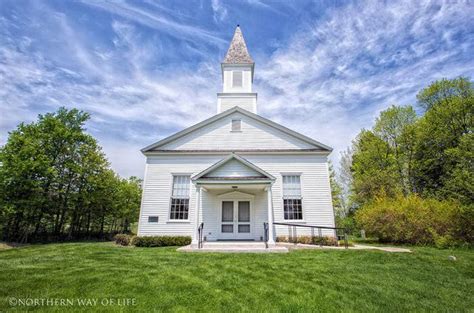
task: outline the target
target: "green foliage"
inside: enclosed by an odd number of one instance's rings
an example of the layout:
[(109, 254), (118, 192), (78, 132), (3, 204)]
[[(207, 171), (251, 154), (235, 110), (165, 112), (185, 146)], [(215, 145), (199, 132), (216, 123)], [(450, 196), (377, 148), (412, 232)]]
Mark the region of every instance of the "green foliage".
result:
[(381, 113), (377, 119), (373, 130), (362, 130), (354, 143), (352, 158), (352, 197), (354, 202), (361, 206), (382, 191), (387, 194), (393, 196), (399, 193), (407, 194), (413, 190), (412, 178), (414, 147), (414, 126), (417, 121), (416, 113), (411, 106), (392, 106)]
[(320, 245), (329, 246), (337, 246), (338, 242), (336, 238), (332, 237), (324, 236), (321, 237), (317, 236), (312, 236), (303, 235), (295, 237), (282, 236), (278, 236), (276, 239), (277, 242), (288, 242), (306, 244)]
[(352, 160), (353, 182), (353, 201), (360, 205), (373, 198), (382, 190), (392, 195), (401, 191), (398, 181), (397, 171), (394, 158), (390, 146), (379, 137), (371, 131), (363, 130), (359, 135), (357, 139)]
[(117, 234), (114, 236), (114, 240), (116, 244), (124, 246), (129, 246), (132, 241), (132, 236), (131, 236), (127, 234)]
[(472, 98), (474, 92), (472, 82), (468, 78), (462, 77), (450, 80), (445, 78), (434, 82), (429, 86), (421, 91), (417, 96), (418, 104), (427, 111), (437, 105), (448, 105), (452, 101), (456, 101), (459, 99), (465, 99)]
[(139, 247), (155, 247), (176, 246), (185, 246), (191, 244), (191, 236), (135, 236), (132, 241), (132, 245)]
[[(377, 197), (371, 202), (362, 207), (356, 214), (356, 219), (359, 225), (364, 228), (369, 236), (374, 236), (385, 242), (390, 242), (416, 244), (437, 244), (444, 247), (472, 240), (472, 229), (474, 229), (474, 220), (470, 220), (470, 225), (462, 225), (463, 220), (466, 216), (468, 210), (458, 202), (452, 201), (441, 201), (434, 199), (424, 199), (417, 195), (413, 194), (408, 196), (398, 195), (394, 197), (381, 196)], [(471, 231), (470, 238), (462, 231), (467, 226)]]
[(85, 132), (84, 124), (90, 118), (87, 113), (74, 109), (70, 110), (61, 107), (57, 112), (40, 115), (37, 122), (26, 124), (22, 123), (10, 133), (7, 142), (0, 150), (0, 220), (4, 240), (13, 241), (41, 241), (47, 239), (83, 238), (87, 235), (97, 234), (101, 236), (108, 232), (128, 231), (130, 223), (137, 219), (139, 206), (140, 188), (139, 182), (136, 178), (122, 179), (111, 170), (105, 156), (94, 138)]
[[(351, 156), (344, 156), (345, 172), (350, 159), (350, 178), (349, 183), (350, 197), (356, 208), (371, 208), (375, 215), (359, 215), (359, 219), (364, 224), (359, 226), (375, 228), (382, 239), (413, 243), (415, 239), (396, 234), (405, 221), (401, 220), (407, 216), (393, 212), (386, 216), (381, 212), (375, 212), (374, 204), (381, 204), (380, 199), (399, 201), (408, 207), (407, 201), (413, 200), (412, 195), (417, 193), (427, 201), (441, 201), (438, 203), (432, 202), (428, 205), (451, 212), (462, 204), (463, 212), (450, 217), (455, 219), (456, 234), (446, 233), (428, 223), (419, 243), (435, 243), (439, 246), (445, 246), (459, 240), (472, 242), (472, 225), (467, 221), (472, 220), (474, 201), (474, 87), (468, 79), (462, 77), (450, 80), (444, 79), (433, 83), (418, 94), (418, 105), (425, 110), (422, 116), (417, 117), (412, 106), (393, 106), (380, 113), (372, 130), (361, 130), (350, 150)], [(389, 230), (395, 234), (388, 238), (378, 218), (390, 218), (386, 227), (395, 227)], [(373, 225), (369, 223), (368, 217), (374, 218)], [(461, 215), (465, 215), (465, 219), (457, 219)]]
[(437, 103), (433, 104), (420, 121), (417, 128), (417, 137), (415, 159), (415, 167), (416, 171), (414, 177), (417, 191), (426, 196), (445, 197), (447, 188), (453, 190), (449, 183), (455, 183), (458, 190), (465, 199), (472, 203), (474, 199), (469, 193), (465, 186), (463, 187), (461, 181), (454, 179), (460, 175), (472, 182), (473, 172), (466, 172), (464, 176), (460, 171), (468, 171), (473, 161), (468, 145), (472, 142), (472, 134), (474, 130), (474, 97), (471, 92), (470, 97), (452, 96), (445, 100), (440, 99)]
[(445, 196), (451, 198), (458, 199), (463, 203), (467, 205), (474, 205), (474, 133), (469, 133), (461, 136), (458, 146), (447, 150), (446, 151), (448, 158), (455, 161), (445, 181), (445, 187), (443, 191)]
[(337, 215), (341, 215), (345, 212), (344, 211), (342, 200), (342, 189), (339, 183), (337, 182), (335, 172), (333, 167), (331, 163), (329, 163), (329, 174), (331, 191), (332, 201), (333, 206), (335, 211)]
[(336, 216), (336, 226), (340, 228), (344, 228), (347, 230), (348, 234), (350, 234), (358, 236), (360, 233), (359, 234), (360, 229), (356, 223), (355, 219), (353, 215), (354, 214), (351, 214), (344, 217), (338, 216)]

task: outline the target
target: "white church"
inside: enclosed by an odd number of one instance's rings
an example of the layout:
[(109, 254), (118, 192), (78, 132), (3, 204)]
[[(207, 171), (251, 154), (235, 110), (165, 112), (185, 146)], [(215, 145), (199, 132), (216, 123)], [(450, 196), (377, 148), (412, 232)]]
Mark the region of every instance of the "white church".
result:
[[(335, 236), (335, 224), (329, 179), (328, 156), (333, 150), (328, 146), (258, 115), (257, 94), (252, 88), (255, 64), (249, 53), (240, 28), (237, 26), (228, 51), (221, 65), (223, 91), (217, 94), (217, 114), (203, 121), (141, 149), (146, 158), (146, 162), (138, 231), (138, 236), (181, 235), (192, 236), (192, 247), (199, 247), (202, 242), (231, 241), (246, 241), (265, 242), (267, 247), (274, 246), (278, 236), (291, 236), (290, 232), (298, 231), (298, 235), (314, 232), (316, 228), (304, 227), (317, 225), (328, 228), (318, 228), (319, 235)], [(289, 225), (299, 225), (297, 229)]]

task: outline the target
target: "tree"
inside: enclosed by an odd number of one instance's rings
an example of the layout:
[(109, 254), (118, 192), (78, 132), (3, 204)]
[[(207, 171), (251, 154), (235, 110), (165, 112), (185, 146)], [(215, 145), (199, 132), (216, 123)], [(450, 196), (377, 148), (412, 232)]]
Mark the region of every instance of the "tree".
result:
[(10, 133), (7, 142), (0, 150), (0, 216), (0, 222), (3, 238), (12, 241), (28, 241), (51, 237), (57, 238), (68, 237), (73, 238), (85, 233), (112, 231), (117, 220), (126, 218), (128, 223), (122, 223), (121, 230), (138, 217), (139, 198), (140, 190), (135, 178), (129, 181), (120, 179), (111, 169), (96, 140), (85, 132), (84, 124), (90, 118), (87, 113), (75, 109), (69, 110), (61, 107), (57, 112), (40, 115), (37, 122), (26, 124), (22, 123)]
[(472, 98), (473, 94), (473, 84), (467, 77), (461, 77), (449, 80), (444, 78), (434, 82), (417, 94), (418, 105), (426, 111), (437, 105), (449, 105), (452, 101), (456, 101), (459, 99), (465, 99)]
[(417, 116), (415, 110), (410, 106), (392, 106), (384, 111), (382, 111), (377, 119), (373, 130), (375, 135), (381, 138), (384, 142), (388, 144), (397, 171), (399, 187), (406, 196), (413, 189), (411, 177), (412, 177), (414, 146), (414, 130), (413, 126), (417, 120)]
[(415, 161), (415, 183), (417, 191), (427, 196), (443, 197), (448, 186), (447, 182), (452, 180), (451, 176), (459, 161), (457, 155), (449, 152), (459, 146), (463, 137), (474, 131), (474, 89), (472, 83), (468, 83), (463, 77), (449, 81), (445, 80), (434, 83), (419, 93), (420, 105), (428, 109), (417, 125), (416, 134), (416, 144), (414, 157)]
[(329, 163), (329, 175), (331, 191), (333, 207), (336, 213), (336, 215), (344, 215), (344, 208), (343, 208), (341, 196), (342, 196), (342, 189), (336, 179), (336, 174), (333, 167), (331, 163)]
[(358, 136), (354, 144), (354, 153), (352, 157), (352, 166), (353, 184), (352, 188), (353, 192), (351, 199), (357, 206), (361, 206), (372, 199), (382, 191), (390, 195), (394, 195), (401, 191), (399, 184), (399, 179), (395, 159), (389, 144), (383, 140), (373, 132), (368, 130), (363, 130)]

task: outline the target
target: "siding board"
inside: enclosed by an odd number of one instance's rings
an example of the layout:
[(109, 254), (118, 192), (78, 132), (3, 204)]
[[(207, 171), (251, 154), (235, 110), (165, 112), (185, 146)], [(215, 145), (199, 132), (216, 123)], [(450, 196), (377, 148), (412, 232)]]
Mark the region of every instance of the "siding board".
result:
[[(232, 150), (239, 150), (243, 148), (250, 149), (311, 149), (315, 146), (301, 140), (246, 116), (236, 112), (224, 118), (204, 127), (164, 145), (159, 148), (162, 150)], [(231, 132), (231, 119), (242, 119), (242, 132)]]
[[(139, 223), (139, 235), (191, 235), (194, 228), (196, 201), (196, 192), (195, 185), (191, 186), (189, 222), (174, 223), (168, 222), (172, 177), (173, 173), (186, 173), (194, 175), (202, 171), (228, 155), (226, 154), (216, 154), (214, 155), (162, 155), (148, 156), (147, 160), (143, 195)], [(283, 219), (282, 183), (282, 173), (295, 172), (301, 173), (301, 185), (302, 189), (304, 224), (335, 227), (327, 161), (326, 156), (314, 155), (281, 155), (239, 154), (246, 159), (274, 176), (276, 180), (272, 188), (273, 195), (274, 217), (274, 222), (288, 222)], [(220, 225), (220, 203), (216, 193), (210, 192), (203, 192), (200, 218), (205, 224), (204, 233), (209, 240), (216, 240)], [(267, 222), (267, 198), (266, 191), (255, 192), (253, 201), (254, 235), (257, 241), (263, 235), (263, 222)], [(276, 236), (288, 236), (288, 227), (283, 226), (275, 226)], [(159, 216), (159, 223), (148, 223), (148, 215)], [(233, 164), (231, 163), (227, 169), (220, 168), (222, 176), (231, 172)], [(310, 234), (310, 230), (298, 229), (298, 234)], [(331, 236), (333, 231), (327, 230), (322, 233)]]

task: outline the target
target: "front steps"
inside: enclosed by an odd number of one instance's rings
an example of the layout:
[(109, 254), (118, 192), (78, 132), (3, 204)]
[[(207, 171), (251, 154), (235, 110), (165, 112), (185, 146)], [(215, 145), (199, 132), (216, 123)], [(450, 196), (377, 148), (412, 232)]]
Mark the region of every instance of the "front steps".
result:
[(287, 253), (288, 251), (287, 247), (277, 246), (269, 246), (267, 249), (264, 242), (246, 241), (217, 241), (213, 242), (204, 242), (202, 248), (196, 248), (198, 246), (190, 245), (176, 249), (179, 251), (186, 252), (214, 252), (237, 253)]

